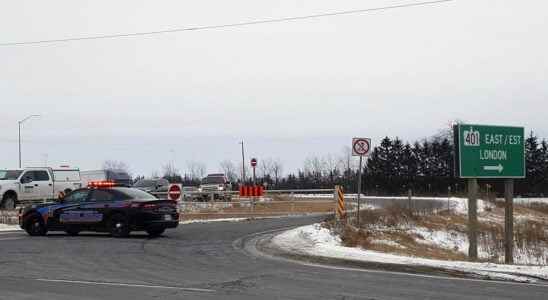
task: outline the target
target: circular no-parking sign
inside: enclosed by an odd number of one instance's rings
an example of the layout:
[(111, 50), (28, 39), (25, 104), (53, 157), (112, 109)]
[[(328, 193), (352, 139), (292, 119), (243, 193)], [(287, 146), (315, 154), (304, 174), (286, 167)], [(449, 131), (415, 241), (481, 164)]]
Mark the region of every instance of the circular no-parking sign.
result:
[(371, 140), (368, 138), (354, 138), (352, 144), (352, 151), (354, 156), (364, 156), (368, 155), (371, 149)]
[(173, 201), (177, 201), (180, 199), (181, 195), (181, 186), (178, 184), (172, 184), (169, 186), (168, 193), (168, 199)]

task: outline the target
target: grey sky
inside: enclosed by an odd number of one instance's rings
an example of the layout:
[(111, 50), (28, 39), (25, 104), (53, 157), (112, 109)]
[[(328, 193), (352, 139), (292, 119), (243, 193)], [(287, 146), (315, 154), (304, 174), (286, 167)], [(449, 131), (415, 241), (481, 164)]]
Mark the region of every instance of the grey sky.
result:
[[(130, 165), (134, 173), (148, 175), (172, 158), (181, 170), (187, 160), (204, 161), (211, 171), (217, 171), (219, 160), (240, 161), (238, 140), (245, 139), (249, 156), (281, 158), (289, 172), (299, 167), (306, 156), (339, 152), (355, 135), (371, 136), (374, 141), (386, 135), (412, 140), (432, 135), (450, 120), (457, 119), (478, 123), (522, 125), (548, 138), (547, 98), (548, 58), (548, 4), (544, 1), (515, 1), (457, 0), (445, 4), (354, 15), (218, 30), (176, 33), (145, 37), (87, 41), (33, 46), (0, 47), (0, 166), (9, 168), (17, 165), (17, 121), (34, 112), (44, 116), (24, 124), (24, 165), (42, 164), (46, 154), (51, 165), (68, 164), (86, 169), (98, 168), (105, 159), (123, 160)], [(39, 40), (88, 35), (159, 30), (177, 27), (217, 24), (409, 3), (414, 1), (242, 1), (36, 1), (0, 1), (0, 42)]]

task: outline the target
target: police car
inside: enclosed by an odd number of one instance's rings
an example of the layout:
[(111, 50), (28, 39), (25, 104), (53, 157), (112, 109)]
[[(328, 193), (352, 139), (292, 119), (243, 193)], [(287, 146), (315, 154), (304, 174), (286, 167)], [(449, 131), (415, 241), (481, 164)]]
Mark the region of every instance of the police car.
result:
[(46, 235), (48, 231), (64, 231), (70, 235), (77, 235), (82, 231), (108, 232), (115, 237), (128, 237), (131, 231), (145, 231), (151, 236), (159, 236), (168, 228), (174, 228), (178, 226), (179, 215), (176, 208), (176, 202), (168, 200), (159, 200), (152, 195), (138, 189), (118, 186), (112, 182), (98, 181), (100, 182), (90, 182), (87, 188), (77, 189), (55, 202), (34, 205), (23, 208), (19, 211), (19, 224), (30, 236), (41, 236)]

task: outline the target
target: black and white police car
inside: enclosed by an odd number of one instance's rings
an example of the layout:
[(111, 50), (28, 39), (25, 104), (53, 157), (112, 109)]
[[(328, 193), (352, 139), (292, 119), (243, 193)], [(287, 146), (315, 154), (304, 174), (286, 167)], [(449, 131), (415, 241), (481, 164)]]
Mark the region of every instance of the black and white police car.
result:
[(151, 236), (160, 236), (166, 229), (178, 227), (179, 221), (179, 215), (177, 211), (177, 202), (169, 200), (160, 200), (146, 192), (133, 188), (117, 186), (113, 182), (103, 181), (90, 182), (87, 188), (77, 189), (55, 202), (34, 205), (21, 208), (19, 212), (19, 224), (30, 236), (40, 236), (46, 235), (48, 231), (64, 231), (70, 235), (77, 235), (82, 231), (108, 232), (115, 237), (128, 237), (131, 231), (145, 231)]

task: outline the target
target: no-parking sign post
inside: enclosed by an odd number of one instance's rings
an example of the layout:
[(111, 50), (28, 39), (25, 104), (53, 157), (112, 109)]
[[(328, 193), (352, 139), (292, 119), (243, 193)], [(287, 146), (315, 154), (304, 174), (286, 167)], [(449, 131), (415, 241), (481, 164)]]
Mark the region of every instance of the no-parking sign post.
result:
[(371, 138), (353, 138), (352, 143), (352, 156), (359, 156), (358, 182), (357, 197), (357, 216), (356, 220), (358, 229), (360, 226), (360, 200), (362, 189), (362, 175), (361, 173), (362, 169), (363, 157), (369, 155), (371, 151)]
[(258, 162), (256, 158), (252, 158), (250, 164), (251, 162), (251, 165), (253, 169), (253, 183), (255, 186), (256, 182), (256, 172), (255, 170)]

